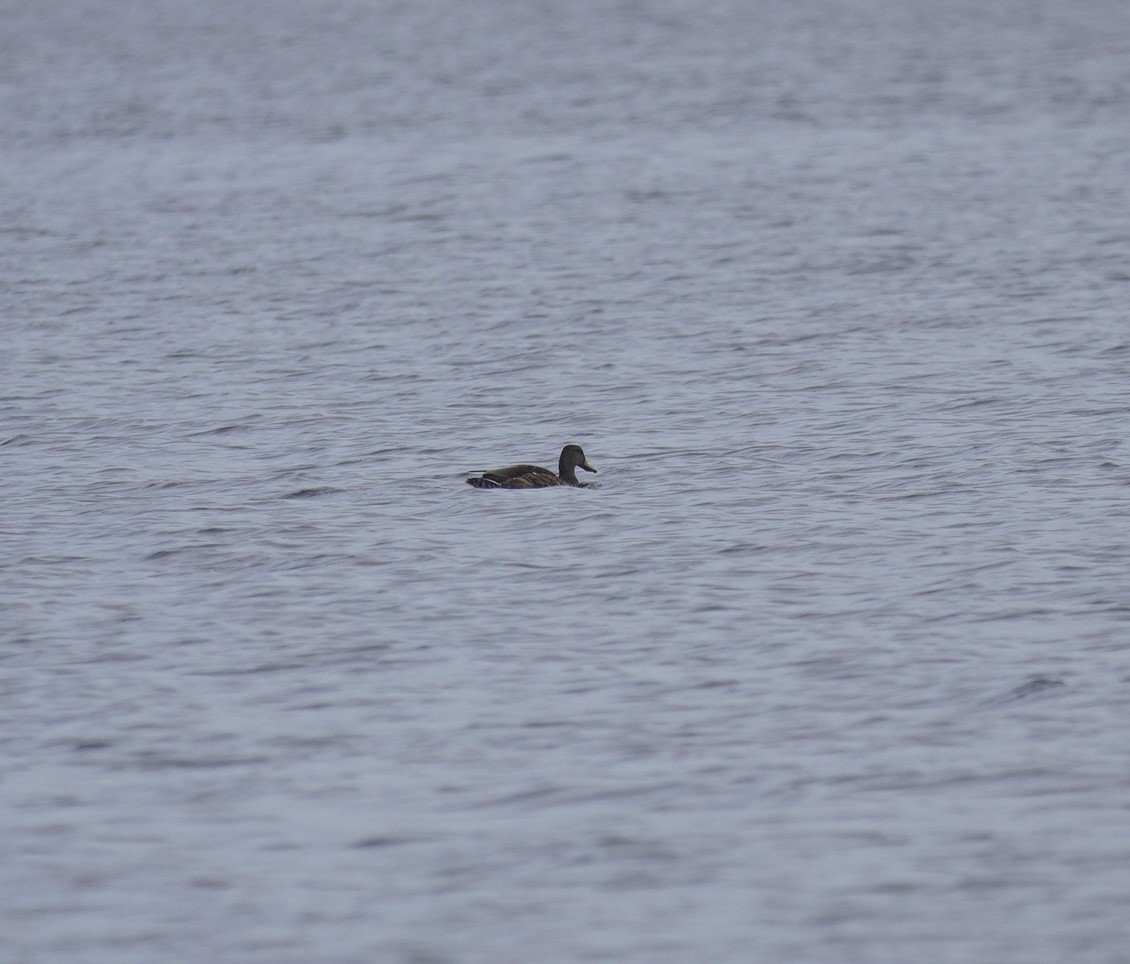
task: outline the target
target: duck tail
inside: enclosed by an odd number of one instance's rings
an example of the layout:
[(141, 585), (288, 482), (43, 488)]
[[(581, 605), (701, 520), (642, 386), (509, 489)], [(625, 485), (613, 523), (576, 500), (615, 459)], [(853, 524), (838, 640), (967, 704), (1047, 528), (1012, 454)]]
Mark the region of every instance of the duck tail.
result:
[(467, 484), (477, 488), (489, 489), (500, 488), (500, 483), (492, 479), (481, 477), (471, 477), (466, 479)]

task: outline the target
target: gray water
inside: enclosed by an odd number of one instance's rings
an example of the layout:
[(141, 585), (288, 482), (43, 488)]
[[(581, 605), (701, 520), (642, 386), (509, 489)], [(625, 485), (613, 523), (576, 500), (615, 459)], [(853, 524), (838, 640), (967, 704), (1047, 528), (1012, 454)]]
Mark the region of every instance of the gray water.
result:
[[(0, 461), (5, 473), (0, 509), (0, 958), (7, 962), (1129, 961), (1130, 895), (1130, 528), (1130, 10), (1124, 2), (789, 0), (612, 3), (197, 0), (0, 2)], [(516, 460), (552, 465), (565, 442), (581, 443), (598, 471), (593, 488), (479, 492), (464, 475)]]

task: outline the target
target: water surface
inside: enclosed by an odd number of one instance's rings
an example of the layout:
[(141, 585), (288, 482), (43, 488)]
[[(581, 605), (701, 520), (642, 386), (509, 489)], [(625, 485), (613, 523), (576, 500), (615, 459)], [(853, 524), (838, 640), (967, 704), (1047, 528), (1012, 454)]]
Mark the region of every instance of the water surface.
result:
[[(0, 938), (10, 961), (908, 961), (1115, 961), (1127, 955), (1128, 481), (1128, 14), (1118, 2), (876, 5), (855, 0), (615, 4), (315, 2), (3, 3), (0, 459), (5, 468), (0, 673)], [(580, 442), (599, 472), (590, 488), (491, 493), (464, 485), (465, 474), (515, 460), (551, 465), (565, 442)]]

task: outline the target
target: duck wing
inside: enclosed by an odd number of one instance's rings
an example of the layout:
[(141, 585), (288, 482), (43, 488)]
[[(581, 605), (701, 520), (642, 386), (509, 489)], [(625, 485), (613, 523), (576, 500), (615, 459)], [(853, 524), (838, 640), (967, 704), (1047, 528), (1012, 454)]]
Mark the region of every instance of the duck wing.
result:
[(540, 466), (525, 464), (518, 464), (494, 469), (481, 473), (484, 478), (493, 479), (501, 482), (507, 480), (535, 474), (555, 474)]
[(502, 488), (533, 488), (557, 486), (565, 484), (557, 475), (545, 469), (534, 467), (536, 471), (530, 472), (510, 478), (499, 483)]
[(549, 469), (534, 465), (523, 464), (503, 467), (483, 472), (480, 477), (469, 478), (467, 483), (480, 488), (528, 488), (558, 486), (563, 484), (561, 479)]

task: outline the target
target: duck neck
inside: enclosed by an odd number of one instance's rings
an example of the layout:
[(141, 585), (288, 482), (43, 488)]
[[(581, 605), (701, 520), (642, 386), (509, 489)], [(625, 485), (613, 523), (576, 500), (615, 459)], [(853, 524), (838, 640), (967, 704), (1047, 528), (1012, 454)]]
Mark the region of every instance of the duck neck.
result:
[(577, 486), (580, 484), (577, 479), (575, 466), (569, 461), (562, 457), (559, 462), (559, 476), (562, 481), (570, 485)]

